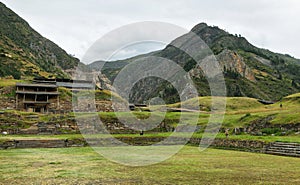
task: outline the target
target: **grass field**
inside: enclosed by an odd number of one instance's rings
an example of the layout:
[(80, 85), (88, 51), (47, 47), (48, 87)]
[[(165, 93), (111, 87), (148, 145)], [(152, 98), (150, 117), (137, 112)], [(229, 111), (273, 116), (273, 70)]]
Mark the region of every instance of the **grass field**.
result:
[[(242, 126), (249, 123), (254, 120), (270, 116), (274, 117), (271, 121), (271, 123), (276, 124), (285, 124), (296, 123), (300, 122), (300, 113), (299, 109), (300, 103), (300, 92), (283, 98), (282, 101), (276, 103), (272, 105), (264, 105), (258, 102), (257, 99), (244, 97), (226, 97), (226, 112), (224, 120), (223, 125), (230, 128)], [(186, 107), (203, 107), (209, 110), (211, 109), (211, 97), (201, 97), (197, 98), (191, 99), (181, 103)], [(198, 124), (205, 124), (207, 121), (209, 115), (202, 113)], [(175, 108), (180, 107), (180, 103), (175, 103), (167, 106)], [(216, 99), (220, 99), (217, 96)], [(282, 107), (279, 107), (281, 103)]]
[(0, 151), (0, 184), (104, 184), (300, 184), (300, 159), (262, 154), (210, 149), (200, 153), (197, 147), (186, 146), (178, 153), (169, 159), (161, 163), (149, 166), (137, 167), (132, 167), (120, 165), (109, 161), (96, 153), (90, 147), (78, 148), (40, 149), (24, 149), (4, 150)]
[[(254, 121), (263, 119), (271, 117), (270, 123), (275, 124), (293, 124), (300, 123), (300, 93), (292, 95), (286, 97), (280, 102), (278, 102), (272, 105), (264, 105), (258, 102), (257, 99), (242, 97), (226, 97), (226, 111), (222, 125), (223, 128), (229, 128), (244, 127)], [(200, 107), (205, 107), (205, 110), (200, 113), (198, 122), (189, 121), (187, 120), (190, 124), (197, 124), (203, 126), (207, 124), (211, 114), (210, 110), (211, 108), (211, 97), (201, 97), (197, 98), (191, 99), (181, 103), (188, 107), (192, 109), (200, 105)], [(168, 112), (164, 115), (164, 113), (158, 112), (134, 112), (135, 116), (141, 119), (147, 118), (151, 115), (156, 115), (154, 116), (160, 117), (164, 116), (170, 125), (174, 127), (182, 115), (189, 119), (189, 115), (193, 115), (193, 113), (181, 112), (183, 113), (175, 112)], [(99, 114), (100, 118), (108, 120), (116, 117), (115, 113), (101, 112)], [(130, 113), (126, 112), (121, 112), (117, 114), (125, 119), (127, 118)], [(168, 107), (175, 108), (181, 107), (179, 103), (168, 105)], [(159, 109), (158, 106), (154, 106), (154, 110)], [(281, 108), (280, 103), (282, 106)]]

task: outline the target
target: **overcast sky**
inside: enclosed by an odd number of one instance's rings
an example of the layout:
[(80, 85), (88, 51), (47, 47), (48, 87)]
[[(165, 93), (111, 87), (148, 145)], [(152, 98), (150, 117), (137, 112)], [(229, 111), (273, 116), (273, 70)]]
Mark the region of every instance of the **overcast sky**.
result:
[[(257, 46), (269, 49), (276, 52), (287, 53), (295, 57), (300, 58), (300, 24), (298, 24), (300, 16), (300, 1), (296, 0), (229, 0), (139, 0), (55, 0), (48, 1), (43, 0), (0, 0), (28, 22), (31, 26), (45, 37), (53, 41), (68, 52), (69, 54), (73, 54), (80, 59), (90, 46), (99, 38), (112, 30), (124, 25), (141, 21), (159, 21), (166, 22), (178, 25), (189, 30), (195, 25), (201, 22), (205, 22), (210, 25), (215, 25), (233, 34), (237, 33), (245, 37), (253, 44)], [(154, 50), (162, 47), (162, 45), (155, 45), (151, 45), (143, 48)], [(145, 49), (131, 50), (130, 55), (135, 55), (141, 52), (145, 52)], [(129, 54), (120, 52), (119, 58), (128, 57)]]

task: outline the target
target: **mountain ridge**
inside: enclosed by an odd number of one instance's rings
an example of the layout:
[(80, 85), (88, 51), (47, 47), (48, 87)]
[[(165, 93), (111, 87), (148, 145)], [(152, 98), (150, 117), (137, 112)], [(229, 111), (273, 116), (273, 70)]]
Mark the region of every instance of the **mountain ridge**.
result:
[[(244, 96), (275, 101), (279, 100), (283, 97), (287, 95), (299, 92), (300, 88), (300, 60), (292, 57), (286, 54), (281, 54), (272, 52), (266, 49), (259, 48), (248, 42), (246, 38), (236, 35), (231, 34), (215, 26), (209, 26), (205, 23), (200, 23), (192, 28), (191, 31), (199, 36), (209, 47), (218, 60), (224, 73), (227, 90), (227, 96)], [(185, 69), (190, 75), (195, 83), (200, 96), (207, 96), (210, 92), (207, 82), (201, 70), (197, 69), (197, 63), (187, 54), (172, 46), (172, 42), (176, 42), (179, 36), (162, 50), (154, 52), (151, 56), (156, 56), (166, 58), (175, 62)], [(139, 103), (144, 102), (153, 97), (159, 96), (164, 99), (169, 103), (173, 103), (179, 101), (179, 97), (174, 88), (162, 80), (157, 79), (150, 81), (145, 79), (136, 84), (135, 89), (147, 89), (147, 91), (140, 92), (133, 90), (130, 96), (130, 101)], [(102, 73), (108, 77), (112, 83), (119, 72), (128, 64), (134, 60), (142, 57), (136, 56), (128, 59), (105, 63), (102, 69)], [(156, 83), (161, 84), (159, 87), (150, 88), (145, 86)], [(92, 64), (95, 68), (95, 63)]]

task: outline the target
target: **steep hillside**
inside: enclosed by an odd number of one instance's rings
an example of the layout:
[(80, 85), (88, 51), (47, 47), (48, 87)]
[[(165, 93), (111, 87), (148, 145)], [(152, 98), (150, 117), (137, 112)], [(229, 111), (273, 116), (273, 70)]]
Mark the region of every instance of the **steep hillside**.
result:
[[(238, 35), (233, 35), (217, 27), (211, 27), (204, 23), (200, 23), (194, 27), (191, 31), (197, 34), (212, 50), (218, 61), (224, 74), (227, 90), (227, 96), (244, 97), (242, 96), (268, 100), (277, 101), (283, 97), (300, 91), (300, 60), (287, 55), (275, 53), (265, 49), (258, 48), (249, 43), (245, 38)], [(151, 55), (167, 58), (175, 62), (181, 66), (189, 73), (193, 80), (200, 96), (210, 96), (210, 91), (209, 86), (206, 79), (203, 74), (202, 70), (197, 67), (195, 61), (187, 54), (171, 45), (180, 39), (180, 37), (176, 39), (164, 49), (150, 54)], [(160, 79), (154, 78), (147, 78), (136, 84), (130, 96), (132, 102), (143, 102), (153, 97), (158, 96), (162, 97), (166, 102), (171, 103), (179, 101), (179, 97), (175, 90), (170, 83)], [(135, 59), (139, 58), (139, 56), (130, 59), (119, 61), (106, 63), (102, 71), (112, 82), (122, 68)], [(160, 84), (155, 86), (150, 84)]]
[(41, 77), (53, 78), (56, 77), (69, 77), (67, 73), (63, 70), (71, 69), (78, 65), (79, 60), (69, 55), (62, 49), (54, 43), (42, 36), (30, 27), (28, 23), (0, 2), (0, 73), (0, 77), (12, 76), (16, 79), (24, 78)]

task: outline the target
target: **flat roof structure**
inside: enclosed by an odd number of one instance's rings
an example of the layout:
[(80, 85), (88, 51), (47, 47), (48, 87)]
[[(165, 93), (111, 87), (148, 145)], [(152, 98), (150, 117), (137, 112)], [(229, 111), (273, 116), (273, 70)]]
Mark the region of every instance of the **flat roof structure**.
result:
[(57, 92), (50, 92), (44, 91), (46, 92), (40, 91), (41, 92), (35, 91), (16, 91), (17, 94), (30, 94), (45, 95), (58, 95), (61, 93)]
[(16, 87), (38, 87), (53, 88), (57, 88), (57, 85), (48, 84), (38, 83), (28, 84), (30, 83), (16, 83)]

